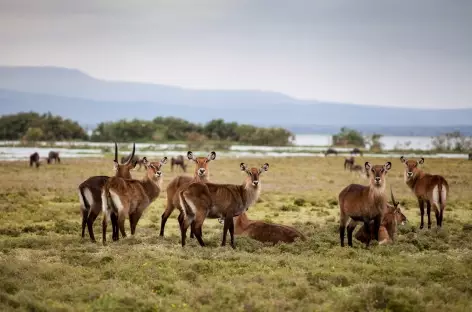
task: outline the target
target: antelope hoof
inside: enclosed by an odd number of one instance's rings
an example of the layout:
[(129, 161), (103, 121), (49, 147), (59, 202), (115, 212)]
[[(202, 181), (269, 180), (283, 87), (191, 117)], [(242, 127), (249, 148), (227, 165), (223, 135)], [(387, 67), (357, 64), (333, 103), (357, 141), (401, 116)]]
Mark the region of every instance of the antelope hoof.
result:
[(425, 227), (422, 225), (421, 224), (419, 228), (422, 229)]

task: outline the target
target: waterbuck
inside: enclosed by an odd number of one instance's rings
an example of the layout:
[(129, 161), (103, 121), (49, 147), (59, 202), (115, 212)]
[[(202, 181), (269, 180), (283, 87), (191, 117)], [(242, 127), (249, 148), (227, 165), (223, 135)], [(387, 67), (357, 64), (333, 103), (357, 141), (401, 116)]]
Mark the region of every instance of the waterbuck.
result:
[[(131, 235), (135, 234), (137, 224), (144, 211), (160, 194), (162, 181), (162, 174), (161, 167), (168, 161), (166, 156), (158, 162), (148, 162), (145, 156), (143, 159), (143, 164), (146, 170), (143, 180), (125, 179), (118, 177), (109, 178), (102, 191), (102, 208), (104, 215), (102, 224), (103, 240), (103, 244), (106, 244), (106, 235), (107, 219), (115, 215), (117, 219), (119, 230), (124, 238), (126, 236), (124, 224), (127, 215), (129, 218), (131, 231)], [(114, 227), (112, 237), (115, 241), (119, 239), (118, 229)]]
[[(84, 238), (86, 224), (87, 225), (90, 238), (93, 243), (95, 240), (93, 229), (93, 224), (102, 209), (102, 201), (101, 197), (102, 189), (108, 180), (109, 176), (92, 176), (80, 184), (78, 188), (82, 220), (82, 238)], [(118, 164), (118, 148), (115, 142), (115, 151), (114, 166), (115, 176), (127, 179), (132, 179), (130, 172), (137, 164), (130, 161), (123, 164)], [(112, 225), (113, 227), (117, 226), (115, 219), (112, 219)], [(135, 146), (133, 143), (133, 148), (132, 155), (135, 151)]]
[(363, 152), (358, 148), (352, 148), (354, 149), (350, 151), (351, 155), (358, 155), (363, 156)]
[(187, 167), (184, 161), (184, 157), (181, 155), (180, 155), (175, 158), (173, 156), (171, 159), (171, 171), (173, 172), (174, 165), (177, 166), (181, 167), (184, 172), (186, 172), (186, 167)]
[(40, 160), (39, 162), (40, 157), (38, 153), (36, 152), (30, 155), (30, 167), (32, 167), (34, 163), (37, 169), (38, 167), (39, 169), (40, 164)]
[(328, 148), (325, 152), (325, 156), (326, 156), (330, 154), (332, 154), (337, 155), (338, 153), (335, 149), (331, 148)]
[(49, 165), (53, 159), (55, 163), (60, 163), (60, 161), (59, 152), (51, 151), (50, 151), (48, 155), (47, 162)]
[(187, 176), (179, 176), (175, 178), (171, 181), (167, 187), (166, 191), (167, 195), (167, 205), (162, 217), (161, 223), (160, 236), (164, 236), (164, 231), (167, 220), (175, 208), (174, 201), (179, 189), (190, 184), (192, 182), (197, 178), (201, 181), (205, 182), (209, 181), (210, 173), (208, 166), (209, 162), (216, 159), (216, 154), (213, 150), (207, 157), (195, 157), (191, 151), (188, 151), (187, 156), (189, 160), (195, 162), (195, 168), (193, 177)]
[(428, 229), (431, 229), (431, 219), (430, 215), (432, 205), (434, 209), (438, 228), (442, 227), (443, 215), (446, 204), (447, 196), (449, 192), (449, 187), (445, 178), (439, 175), (433, 175), (423, 172), (418, 166), (424, 163), (424, 157), (419, 160), (408, 160), (401, 155), (400, 161), (405, 165), (404, 176), (405, 182), (413, 192), (417, 198), (421, 214), (421, 222), (420, 229), (423, 229), (424, 225), (424, 205), (426, 202), (428, 218)]
[[(404, 225), (407, 220), (406, 216), (402, 213), (399, 204), (400, 203), (395, 200), (392, 189), (391, 192), (392, 204), (387, 203), (387, 205), (385, 213), (379, 229), (378, 238), (379, 244), (385, 244), (390, 242), (394, 242), (398, 223)], [(369, 232), (366, 231), (365, 227), (361, 227), (355, 234), (356, 239), (357, 239), (363, 243), (367, 243), (368, 235), (372, 240), (375, 236), (373, 222), (370, 222), (369, 227)], [(351, 220), (350, 223), (355, 221)]]
[[(344, 235), (347, 222), (351, 219), (357, 222), (350, 223), (347, 230), (348, 241), (348, 245), (352, 247), (352, 234), (358, 222), (362, 222), (367, 232), (369, 229), (369, 224), (373, 219), (374, 225), (375, 240), (378, 240), (378, 233), (382, 218), (386, 208), (387, 202), (385, 193), (386, 179), (386, 174), (391, 168), (391, 162), (388, 162), (383, 165), (373, 165), (369, 162), (365, 162), (365, 167), (366, 171), (370, 171), (370, 184), (367, 186), (356, 184), (350, 184), (339, 193), (340, 219), (340, 225), (339, 229), (341, 246), (344, 246)], [(370, 242), (370, 236), (366, 244), (367, 248)]]
[(178, 199), (174, 201), (174, 205), (182, 212), (179, 218), (179, 222), (181, 230), (182, 246), (185, 246), (186, 234), (189, 225), (192, 225), (192, 229), (201, 246), (205, 246), (202, 239), (202, 227), (203, 223), (206, 218), (224, 218), (224, 225), (222, 242), (222, 246), (226, 246), (226, 238), (228, 229), (231, 237), (231, 247), (235, 248), (234, 243), (234, 228), (233, 217), (238, 216), (247, 210), (251, 205), (257, 201), (261, 190), (261, 185), (259, 178), (261, 174), (269, 169), (269, 164), (265, 163), (261, 168), (248, 168), (246, 164), (241, 163), (239, 168), (248, 175), (242, 185), (194, 182), (179, 191)]
[(354, 166), (355, 161), (354, 157), (350, 156), (352, 157), (346, 158), (345, 157), (344, 166), (344, 170), (348, 169), (349, 167), (350, 171), (352, 171), (352, 167)]
[[(263, 242), (272, 242), (275, 246), (278, 242), (293, 243), (297, 237), (298, 238), (305, 242), (306, 238), (301, 232), (294, 228), (289, 226), (277, 224), (273, 224), (262, 221), (249, 219), (246, 212), (243, 212), (242, 214), (233, 218), (234, 228), (234, 234), (238, 236), (247, 236), (255, 240)], [(224, 224), (224, 218), (219, 222)]]

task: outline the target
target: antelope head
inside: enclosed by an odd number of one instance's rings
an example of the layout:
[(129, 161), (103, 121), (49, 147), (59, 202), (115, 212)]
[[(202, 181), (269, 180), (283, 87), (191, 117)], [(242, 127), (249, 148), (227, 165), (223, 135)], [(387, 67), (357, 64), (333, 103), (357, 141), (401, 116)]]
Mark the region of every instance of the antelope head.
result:
[(208, 177), (209, 174), (208, 165), (209, 162), (216, 159), (216, 154), (213, 150), (207, 157), (195, 157), (192, 152), (193, 151), (188, 151), (187, 155), (188, 159), (195, 162), (196, 163), (195, 172), (195, 176), (204, 177)]
[(406, 217), (401, 211), (401, 209), (399, 205), (400, 203), (396, 201), (395, 200), (392, 188), (391, 189), (391, 198), (393, 207), (393, 213), (394, 211), (396, 221), (402, 225), (405, 225), (406, 222), (408, 222)]
[(387, 173), (391, 168), (391, 162), (387, 162), (383, 165), (373, 165), (369, 162), (365, 162), (366, 175), (370, 176), (371, 185), (378, 188), (384, 187), (385, 183), (385, 178)]
[(248, 168), (246, 164), (241, 162), (240, 166), (241, 170), (247, 173), (249, 179), (253, 187), (258, 187), (259, 183), (259, 178), (261, 174), (269, 169), (269, 165), (270, 164), (266, 163), (260, 168)]
[(161, 168), (163, 165), (167, 163), (167, 157), (162, 158), (159, 162), (149, 162), (146, 157), (143, 157), (143, 164), (145, 167), (147, 171), (148, 176), (154, 178), (152, 179), (157, 179), (161, 177), (162, 173)]
[(131, 179), (130, 169), (131, 171), (135, 167), (137, 163), (132, 161), (135, 153), (135, 143), (133, 143), (133, 147), (131, 156), (127, 162), (121, 165), (118, 161), (118, 149), (116, 141), (115, 143), (115, 148), (114, 167), (114, 171), (116, 171), (116, 175), (127, 179)]
[(423, 157), (418, 160), (409, 160), (401, 156), (400, 161), (404, 164), (405, 168), (405, 174), (404, 172), (405, 181), (415, 178), (416, 175), (420, 170), (418, 166), (424, 163), (424, 159)]

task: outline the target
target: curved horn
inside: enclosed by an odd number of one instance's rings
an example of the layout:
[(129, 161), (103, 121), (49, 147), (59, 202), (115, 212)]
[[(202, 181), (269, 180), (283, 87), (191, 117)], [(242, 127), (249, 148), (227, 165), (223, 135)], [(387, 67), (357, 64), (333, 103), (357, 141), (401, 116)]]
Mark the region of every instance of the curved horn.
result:
[(391, 189), (391, 195), (392, 203), (394, 206), (396, 208), (398, 204), (398, 202), (396, 202), (394, 196), (392, 187), (390, 187)]
[(118, 149), (116, 141), (115, 143), (115, 155), (114, 162), (116, 162), (117, 164), (118, 160)]
[(133, 147), (132, 152), (127, 162), (126, 163), (127, 165), (132, 161), (135, 154), (135, 143), (133, 143)]

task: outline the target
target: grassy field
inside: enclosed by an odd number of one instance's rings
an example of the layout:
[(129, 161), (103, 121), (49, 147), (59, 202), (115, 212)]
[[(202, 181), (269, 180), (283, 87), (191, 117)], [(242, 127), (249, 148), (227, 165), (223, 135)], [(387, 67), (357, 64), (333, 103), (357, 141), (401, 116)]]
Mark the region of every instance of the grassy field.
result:
[[(111, 242), (111, 228), (108, 235), (109, 244), (105, 247), (80, 238), (80, 216), (76, 186), (91, 175), (112, 174), (112, 161), (108, 159), (64, 159), (61, 165), (44, 165), (38, 170), (29, 168), (25, 162), (0, 162), (0, 310), (59, 311), (101, 311), (105, 310), (168, 311), (472, 311), (472, 162), (460, 160), (426, 159), (424, 170), (444, 175), (449, 182), (451, 191), (444, 217), (444, 228), (436, 232), (434, 215), (432, 230), (419, 230), (419, 210), (413, 196), (403, 181), (402, 165), (399, 159), (367, 159), (375, 164), (391, 160), (393, 167), (388, 176), (388, 181), (403, 206), (410, 223), (400, 227), (395, 245), (379, 246), (375, 243), (367, 251), (360, 242), (354, 241), (354, 248), (339, 247), (338, 228), (339, 210), (336, 195), (349, 183), (368, 183), (365, 179), (344, 171), (342, 157), (320, 158), (218, 159), (211, 163), (211, 179), (216, 182), (240, 183), (245, 175), (239, 171), (239, 162), (244, 161), (255, 166), (270, 162), (270, 170), (262, 176), (262, 194), (259, 202), (248, 210), (248, 217), (295, 226), (308, 236), (307, 241), (271, 246), (243, 237), (236, 237), (236, 251), (228, 247), (219, 247), (223, 227), (215, 220), (208, 220), (204, 225), (204, 239), (209, 247), (201, 248), (195, 240), (189, 240), (185, 248), (181, 247), (175, 211), (167, 224), (165, 238), (159, 238), (160, 218), (165, 206), (165, 192), (149, 207), (139, 224), (135, 236)], [(164, 188), (177, 173), (172, 174), (166, 164)], [(101, 237), (100, 216), (95, 225), (96, 236)], [(143, 172), (133, 171), (134, 178), (141, 178)]]

